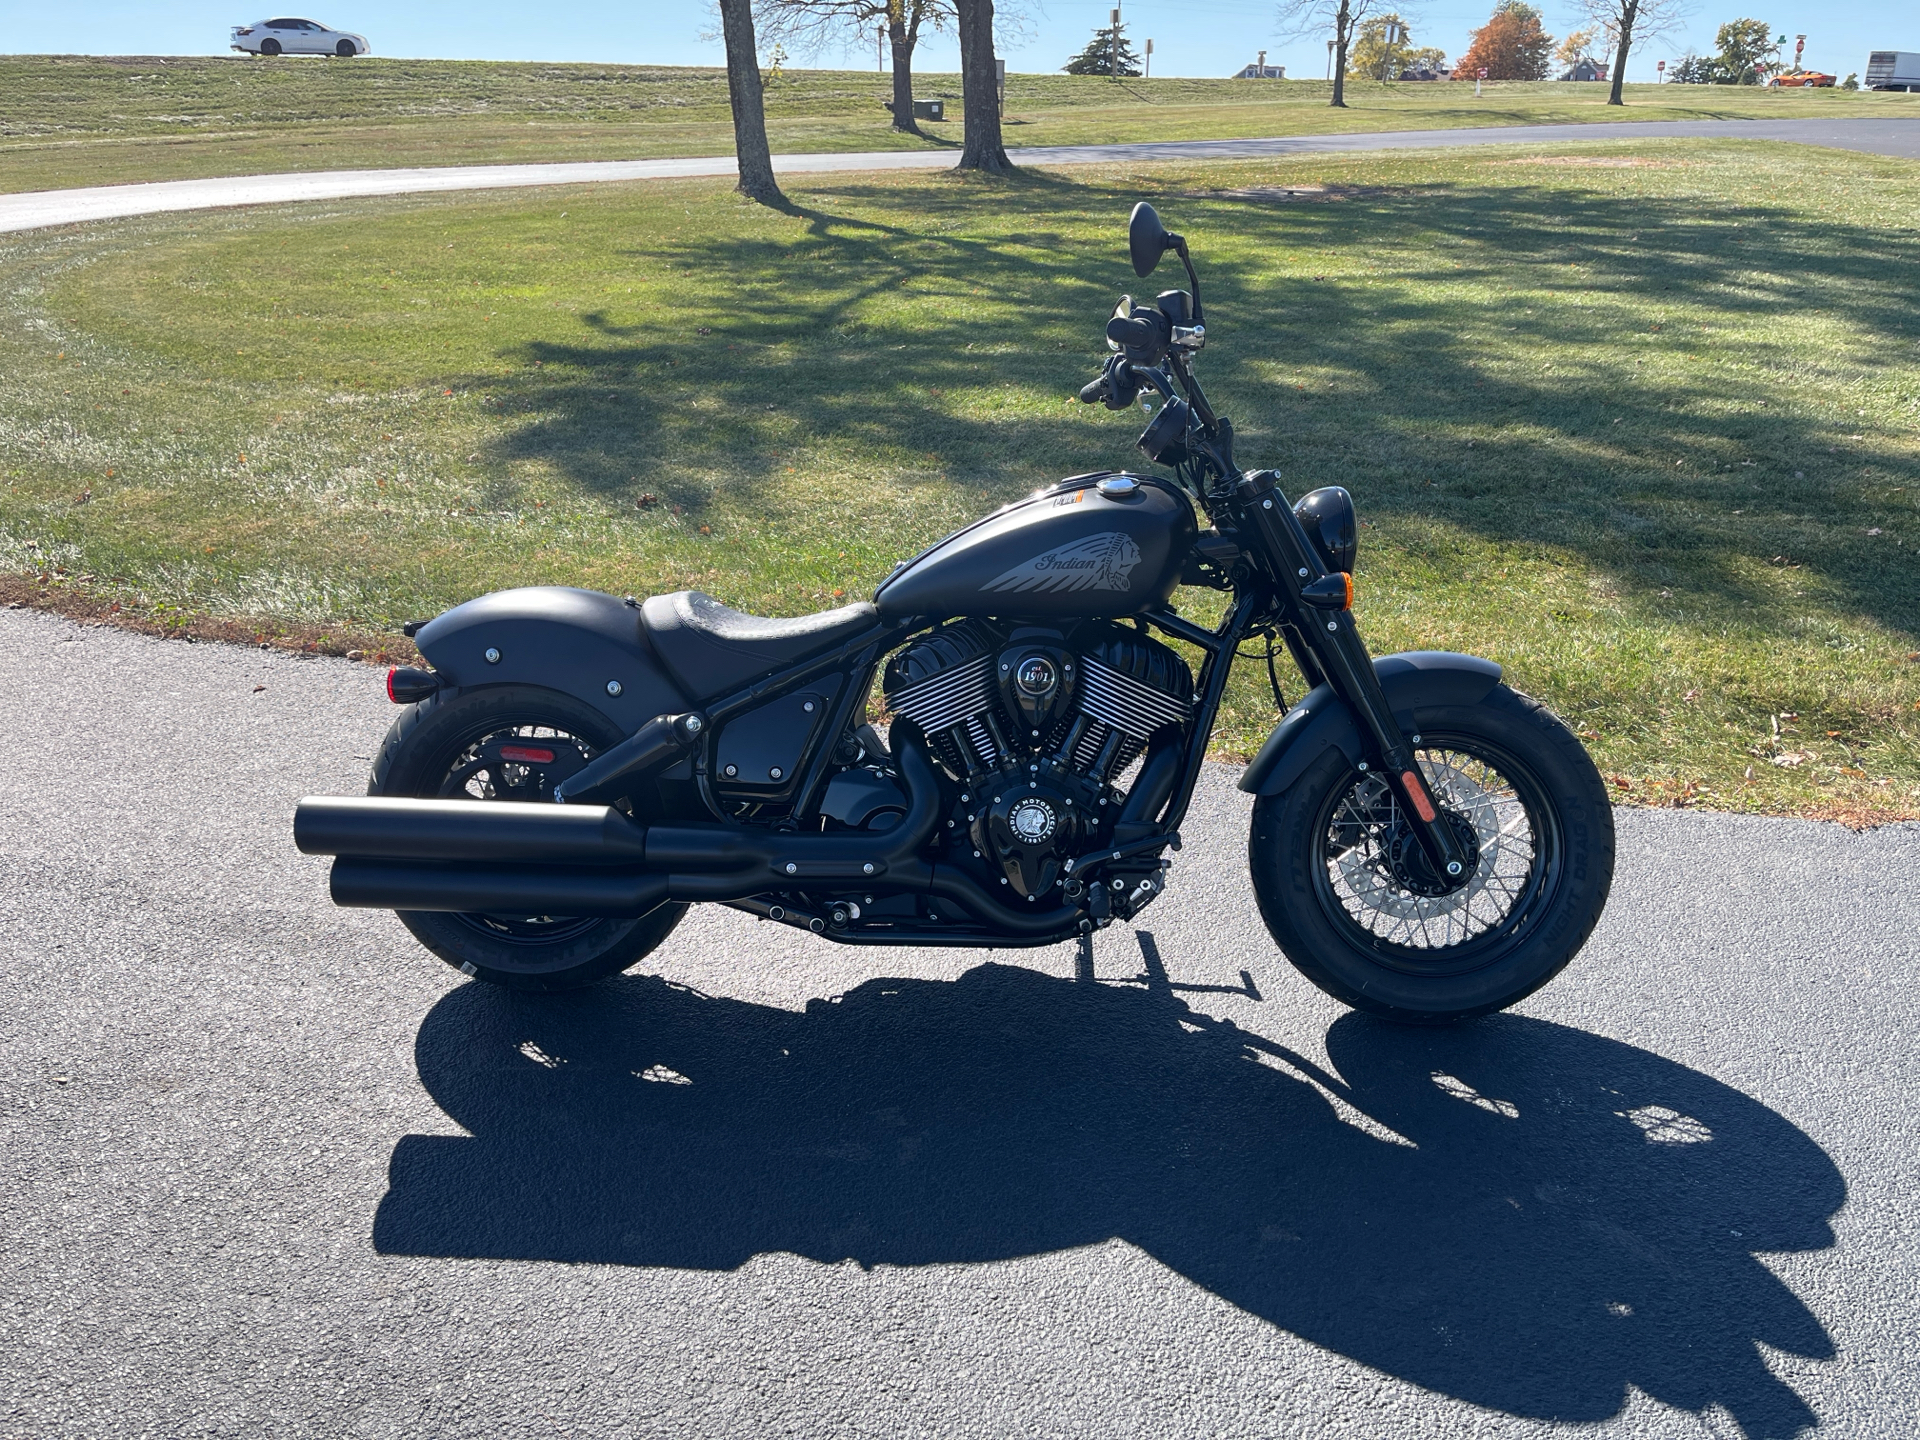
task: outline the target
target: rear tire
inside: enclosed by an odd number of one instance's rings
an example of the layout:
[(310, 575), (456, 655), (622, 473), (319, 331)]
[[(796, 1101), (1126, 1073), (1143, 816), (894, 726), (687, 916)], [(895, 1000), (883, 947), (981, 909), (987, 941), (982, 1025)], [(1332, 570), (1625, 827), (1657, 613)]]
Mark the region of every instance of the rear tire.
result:
[(1414, 716), (1422, 768), (1443, 811), (1451, 814), (1476, 858), (1468, 883), (1450, 892), (1431, 875), (1393, 796), (1377, 777), (1357, 770), (1332, 746), (1285, 793), (1256, 801), (1250, 838), (1250, 869), (1263, 920), (1290, 962), (1315, 985), (1349, 1006), (1406, 1023), (1441, 1024), (1507, 1008), (1542, 986), (1574, 958), (1597, 923), (1609, 891), (1614, 859), (1614, 823), (1604, 783), (1578, 739), (1544, 705), (1501, 685), (1477, 705), (1419, 708)]
[(262, 42), (259, 52), (263, 57), (278, 57), (282, 52), (282, 45), (276, 40), (268, 39)]
[[(449, 700), (435, 695), (404, 710), (385, 738), (368, 787), (369, 795), (423, 798), (549, 800), (553, 784), (588, 758), (625, 738), (609, 721), (573, 698), (533, 686), (499, 686), (457, 694)], [(517, 990), (552, 991), (577, 988), (631, 968), (664, 941), (687, 911), (687, 904), (668, 902), (638, 920), (396, 911), (398, 918), (427, 949), (474, 978)], [(528, 742), (522, 748), (554, 756), (552, 773), (538, 763), (504, 764), (481, 753), (484, 746), (517, 740)]]

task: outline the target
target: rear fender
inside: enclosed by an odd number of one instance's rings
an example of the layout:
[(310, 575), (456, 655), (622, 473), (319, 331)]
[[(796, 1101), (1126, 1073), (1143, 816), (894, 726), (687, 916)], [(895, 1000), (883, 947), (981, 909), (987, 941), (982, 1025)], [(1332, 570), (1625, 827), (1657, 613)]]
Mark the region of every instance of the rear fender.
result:
[[(1289, 710), (1239, 780), (1239, 789), (1262, 797), (1283, 794), (1329, 748), (1338, 748), (1352, 764), (1365, 758), (1368, 742), (1353, 710), (1325, 684), (1315, 688)], [(1413, 711), (1422, 707), (1472, 705), (1484, 699), (1501, 680), (1502, 670), (1496, 663), (1477, 657), (1447, 652), (1410, 652), (1378, 657), (1373, 666), (1389, 705), (1404, 730), (1414, 731)]]
[(641, 630), (639, 609), (614, 596), (577, 588), (552, 586), (514, 589), (481, 596), (442, 614), (418, 631), (414, 642), (445, 684), (464, 689), (501, 684), (533, 685), (566, 694), (592, 707), (629, 736), (658, 714), (688, 710), (689, 704), (653, 656)]

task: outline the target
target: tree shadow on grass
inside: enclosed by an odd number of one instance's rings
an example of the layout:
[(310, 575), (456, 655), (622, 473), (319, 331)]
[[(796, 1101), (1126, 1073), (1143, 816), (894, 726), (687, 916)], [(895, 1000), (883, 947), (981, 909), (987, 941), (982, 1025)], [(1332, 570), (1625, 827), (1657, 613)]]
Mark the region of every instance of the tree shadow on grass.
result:
[(870, 1265), (981, 1264), (1123, 1239), (1254, 1317), (1426, 1389), (1515, 1415), (1589, 1423), (1620, 1413), (1629, 1386), (1694, 1413), (1722, 1405), (1752, 1439), (1795, 1436), (1819, 1424), (1806, 1403), (1763, 1364), (1758, 1343), (1812, 1359), (1835, 1354), (1823, 1325), (1756, 1255), (1827, 1248), (1846, 1185), (1809, 1137), (1749, 1097), (1648, 1051), (1509, 1014), (1447, 1031), (1403, 1030), (1349, 1014), (1327, 1034), (1333, 1072), (1176, 998), (1145, 935), (1147, 988), (1056, 980), (1019, 967), (984, 964), (955, 981), (875, 980), (800, 1013), (705, 995), (656, 979), (624, 978), (576, 995), (532, 998), (474, 984), (448, 994), (425, 1019), (416, 1046), (422, 1082), (469, 1137), (409, 1136), (397, 1144), (373, 1236), (381, 1253), (599, 1263), (725, 1272), (767, 1252)]
[[(1808, 305), (1842, 321), (1863, 346), (1909, 356), (1920, 329), (1920, 238), (1753, 203), (1731, 212), (1686, 197), (1620, 196), (1578, 186), (1460, 184), (1370, 194), (1343, 203), (1275, 204), (1204, 193), (1152, 195), (1197, 245), (1213, 341), (1201, 367), (1218, 407), (1238, 422), (1244, 464), (1281, 463), (1296, 488), (1345, 483), (1370, 514), (1445, 521), (1494, 540), (1559, 547), (1645, 591), (1679, 585), (1728, 605), (1752, 601), (1763, 625), (1780, 597), (1763, 579), (1776, 557), (1798, 563), (1823, 600), (1902, 630), (1920, 630), (1920, 565), (1868, 529), (1885, 519), (1885, 499), (1862, 473), (1920, 481), (1913, 450), (1866, 439), (1853, 412), (1810, 416), (1797, 402), (1798, 377), (1810, 363), (1792, 328), (1724, 350), (1715, 329), (1762, 308)], [(1061, 474), (1138, 461), (1134, 422), (1066, 404), (1099, 357), (1099, 330), (1121, 284), (1142, 292), (1178, 276), (1137, 283), (1122, 262), (1124, 211), (1143, 189), (1027, 172), (1009, 183), (913, 190), (911, 215), (879, 222), (900, 192), (870, 184), (833, 184), (831, 201), (864, 208), (862, 219), (804, 207), (804, 234), (735, 237), (649, 251), (701, 279), (685, 310), (624, 324), (592, 312), (572, 332), (529, 346), (508, 382), (491, 382), (506, 411), (528, 416), (499, 457), (547, 459), (592, 492), (658, 491), (691, 508), (774, 475), (791, 445), (822, 443), (877, 457), (924, 456), (986, 506)], [(1490, 313), (1462, 310), (1459, 282), (1498, 285), (1514, 297)], [(1372, 276), (1351, 257), (1382, 249), (1422, 259)], [(1556, 369), (1536, 374), (1502, 361), (1552, 350)], [(1016, 400), (986, 418), (957, 399), (991, 394)], [(1087, 240), (1087, 213), (1112, 216), (1110, 243)], [(1649, 376), (1648, 362), (1685, 367), (1685, 386)]]

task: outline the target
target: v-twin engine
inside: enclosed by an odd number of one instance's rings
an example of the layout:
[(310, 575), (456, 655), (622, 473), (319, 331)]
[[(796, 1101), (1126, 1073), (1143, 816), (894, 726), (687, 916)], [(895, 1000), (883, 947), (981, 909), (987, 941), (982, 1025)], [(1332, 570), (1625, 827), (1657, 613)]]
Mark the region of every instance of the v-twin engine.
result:
[(956, 842), (957, 858), (980, 861), (988, 877), (1032, 904), (1056, 885), (1066, 888), (1065, 861), (1108, 841), (1127, 795), (1128, 769), (1154, 741), (1175, 739), (1190, 719), (1194, 700), (1190, 668), (1173, 650), (1147, 636), (1101, 620), (1065, 632), (1043, 627), (1000, 627), (971, 619), (949, 625), (900, 652), (887, 667), (883, 689), (890, 712), (921, 730), (933, 754), (963, 790), (952, 826), (970, 841), (971, 856)]

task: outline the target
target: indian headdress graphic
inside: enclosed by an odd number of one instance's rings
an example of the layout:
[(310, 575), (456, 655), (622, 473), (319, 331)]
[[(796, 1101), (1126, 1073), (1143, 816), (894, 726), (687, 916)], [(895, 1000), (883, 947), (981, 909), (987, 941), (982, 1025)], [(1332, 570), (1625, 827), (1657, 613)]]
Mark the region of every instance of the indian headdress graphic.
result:
[(1058, 593), (1093, 590), (1129, 591), (1131, 573), (1142, 557), (1138, 545), (1125, 531), (1101, 532), (1044, 553), (1007, 571), (982, 587), (984, 592), (1029, 593)]

